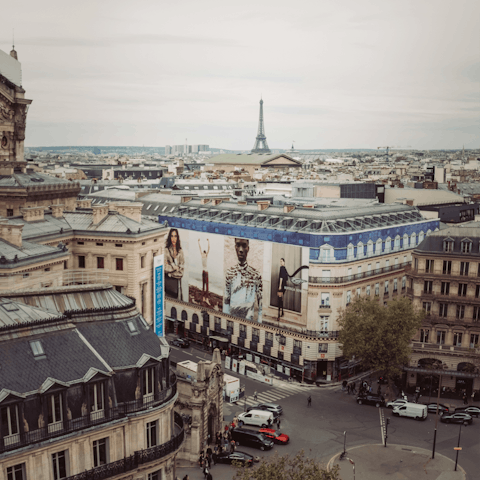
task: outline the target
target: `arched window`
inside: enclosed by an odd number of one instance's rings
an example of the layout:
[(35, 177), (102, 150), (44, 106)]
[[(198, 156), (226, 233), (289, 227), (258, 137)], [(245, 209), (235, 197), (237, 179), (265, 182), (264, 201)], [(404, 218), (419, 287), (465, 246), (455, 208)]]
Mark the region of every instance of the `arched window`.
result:
[(188, 321), (188, 315), (186, 311), (184, 309), (181, 314), (181, 317), (182, 321)]
[(387, 237), (385, 241), (385, 252), (389, 252), (391, 251), (391, 247), (392, 241), (391, 237)]
[(353, 244), (349, 244), (347, 247), (347, 259), (353, 259), (354, 257), (354, 248)]
[(373, 255), (373, 241), (371, 240), (369, 240), (367, 244), (367, 255)]
[(423, 231), (422, 230), (419, 234), (419, 240), (418, 238), (419, 245), (424, 239), (425, 235)]
[(195, 312), (192, 317), (192, 321), (194, 324), (198, 324), (199, 322), (199, 318), (197, 314)]
[(332, 247), (328, 245), (323, 245), (325, 246), (320, 247), (320, 257), (322, 262), (329, 263), (333, 261), (334, 260), (333, 249)]
[(381, 254), (382, 252), (382, 239), (378, 239), (376, 243), (375, 253), (377, 254)]
[(416, 246), (416, 242), (417, 238), (416, 237), (416, 233), (414, 232), (413, 234), (412, 232), (410, 245), (411, 247), (415, 247)]
[(408, 248), (409, 246), (409, 238), (408, 234), (405, 233), (403, 237), (403, 248)]
[(394, 243), (394, 249), (396, 250), (400, 249), (400, 237), (398, 234), (395, 238)]
[(364, 255), (364, 246), (362, 242), (359, 242), (357, 245), (357, 256), (358, 258), (362, 258)]
[(177, 318), (177, 312), (175, 307), (172, 307), (171, 310), (171, 315), (170, 315), (172, 319), (176, 320)]

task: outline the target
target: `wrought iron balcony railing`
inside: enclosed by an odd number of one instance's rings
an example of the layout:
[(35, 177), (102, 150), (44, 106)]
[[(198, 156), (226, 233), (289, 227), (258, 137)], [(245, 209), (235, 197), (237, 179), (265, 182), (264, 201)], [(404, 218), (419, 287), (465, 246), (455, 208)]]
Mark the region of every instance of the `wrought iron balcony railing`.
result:
[(115, 407), (97, 412), (77, 418), (60, 422), (52, 428), (53, 425), (45, 425), (44, 427), (16, 435), (14, 439), (8, 437), (0, 438), (0, 453), (17, 449), (29, 445), (34, 444), (88, 428), (93, 426), (107, 423), (111, 421), (125, 417), (129, 414), (152, 408), (158, 407), (169, 402), (176, 395), (177, 389), (176, 377), (172, 374), (172, 381), (170, 387), (157, 393), (147, 400), (142, 398), (142, 399), (122, 403)]
[(163, 444), (152, 447), (148, 449), (137, 451), (132, 455), (121, 459), (66, 478), (66, 480), (102, 480), (134, 470), (140, 466), (162, 458), (179, 449), (184, 439), (184, 428), (182, 416), (174, 412), (174, 421), (179, 432), (174, 435), (172, 439)]

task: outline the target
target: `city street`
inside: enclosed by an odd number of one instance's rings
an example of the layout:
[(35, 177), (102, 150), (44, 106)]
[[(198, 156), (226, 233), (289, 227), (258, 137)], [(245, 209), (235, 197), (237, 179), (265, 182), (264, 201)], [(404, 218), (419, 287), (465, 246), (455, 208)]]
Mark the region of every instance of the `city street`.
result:
[[(368, 444), (379, 444), (383, 443), (382, 412), (385, 419), (390, 418), (387, 446), (391, 444), (409, 446), (432, 450), (435, 422), (435, 415), (429, 414), (426, 421), (421, 422), (406, 418), (393, 417), (390, 409), (379, 409), (373, 406), (356, 404), (355, 396), (341, 391), (341, 386), (323, 387), (302, 386), (296, 383), (283, 382), (279, 385), (269, 386), (229, 371), (228, 373), (241, 378), (241, 384), (245, 385), (247, 396), (247, 405), (255, 403), (253, 399), (254, 390), (258, 392), (258, 401), (268, 401), (281, 404), (284, 412), (281, 418), (281, 431), (290, 436), (290, 442), (287, 446), (277, 445), (269, 452), (261, 452), (251, 448), (240, 446), (239, 450), (255, 455), (271, 456), (276, 452), (281, 455), (285, 453), (292, 455), (303, 449), (308, 456), (326, 463), (336, 454), (342, 451), (346, 432), (346, 451), (351, 447)], [(461, 445), (463, 449), (459, 455), (459, 463), (473, 480), (478, 473), (478, 454), (480, 450), (480, 419), (474, 418), (473, 425), (461, 429)], [(460, 426), (452, 424), (444, 424), (438, 421), (436, 452), (454, 460)], [(211, 359), (209, 354), (191, 348), (183, 350), (172, 348), (172, 361)], [(224, 404), (224, 418), (226, 422), (232, 419), (234, 415), (244, 410), (244, 400), (235, 405)], [(231, 479), (233, 467), (222, 465), (212, 467), (214, 479)], [(204, 478), (199, 467), (189, 469), (181, 468), (182, 476), (188, 473), (191, 480)], [(312, 407), (307, 407), (307, 396), (312, 395)]]

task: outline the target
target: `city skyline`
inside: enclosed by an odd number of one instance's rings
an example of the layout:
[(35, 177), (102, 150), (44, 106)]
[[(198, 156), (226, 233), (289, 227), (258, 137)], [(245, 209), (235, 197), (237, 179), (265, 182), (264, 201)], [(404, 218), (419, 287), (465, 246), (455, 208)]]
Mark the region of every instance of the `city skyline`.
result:
[(326, 2), (305, 2), (295, 9), (283, 2), (244, 3), (240, 12), (218, 1), (173, 3), (148, 1), (134, 6), (121, 2), (85, 2), (81, 7), (48, 0), (38, 12), (32, 0), (4, 6), (0, 49), (10, 52), (13, 28), (27, 98), (33, 99), (27, 123), (26, 146), (95, 145), (139, 145), (160, 146), (185, 143), (208, 144), (222, 149), (249, 150), (255, 140), (258, 124), (258, 102), (263, 96), (265, 132), (271, 149), (290, 149), (293, 140), (298, 150), (371, 148), (388, 145), (418, 149), (479, 149), (480, 105), (480, 56), (476, 26), (480, 6), (472, 0), (387, 3), (375, 1), (337, 5)]

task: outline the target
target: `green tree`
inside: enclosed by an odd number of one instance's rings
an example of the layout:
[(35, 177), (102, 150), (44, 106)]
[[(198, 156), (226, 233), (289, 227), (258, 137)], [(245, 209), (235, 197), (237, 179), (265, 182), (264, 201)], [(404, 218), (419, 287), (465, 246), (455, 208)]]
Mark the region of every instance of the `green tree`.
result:
[(312, 459), (306, 458), (303, 449), (293, 457), (288, 455), (279, 456), (277, 452), (271, 457), (267, 458), (263, 458), (259, 464), (253, 467), (241, 467), (237, 466), (237, 470), (233, 480), (340, 480), (338, 473), (338, 467), (334, 466), (330, 472), (321, 464)]
[(385, 377), (389, 380), (396, 374), (400, 374), (402, 366), (408, 363), (411, 352), (410, 345), (412, 337), (420, 326), (424, 317), (424, 311), (416, 312), (409, 298), (398, 298), (388, 302), (386, 306), (380, 304), (377, 300), (373, 300), (368, 297), (358, 297), (341, 313), (338, 323), (340, 327), (339, 340), (345, 358), (350, 359), (354, 356), (362, 360), (363, 365), (368, 368), (382, 371)]

